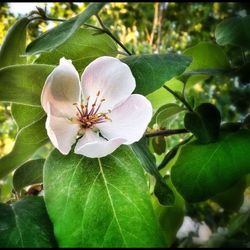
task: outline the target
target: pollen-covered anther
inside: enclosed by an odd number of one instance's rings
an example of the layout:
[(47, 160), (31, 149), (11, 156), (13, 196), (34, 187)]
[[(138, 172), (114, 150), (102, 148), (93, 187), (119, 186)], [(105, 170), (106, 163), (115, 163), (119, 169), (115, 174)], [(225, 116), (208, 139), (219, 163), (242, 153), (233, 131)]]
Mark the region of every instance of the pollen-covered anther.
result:
[[(98, 105), (98, 99), (100, 95), (101, 92), (99, 90), (96, 95), (96, 98), (94, 102), (91, 106), (91, 110), (89, 112), (88, 110), (90, 97), (89, 95), (86, 99), (86, 104), (82, 104), (79, 106), (75, 103), (72, 105), (76, 106), (77, 111), (76, 116), (77, 117), (72, 119), (72, 120), (75, 124), (76, 122), (80, 124), (82, 128), (86, 129), (87, 128), (94, 128), (92, 127), (96, 124), (99, 124), (107, 121), (111, 121), (111, 119), (106, 115), (110, 112), (106, 113), (104, 113), (102, 112), (98, 113), (99, 110), (102, 104), (105, 100), (105, 98), (102, 98)], [(97, 109), (96, 107), (97, 105)]]

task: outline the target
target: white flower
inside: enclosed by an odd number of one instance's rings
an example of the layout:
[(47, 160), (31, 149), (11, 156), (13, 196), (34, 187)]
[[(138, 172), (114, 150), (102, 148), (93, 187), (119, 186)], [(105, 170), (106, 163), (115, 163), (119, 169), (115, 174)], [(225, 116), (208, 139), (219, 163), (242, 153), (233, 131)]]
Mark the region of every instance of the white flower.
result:
[(60, 58), (60, 64), (52, 72), (48, 77), (43, 88), (41, 99), (42, 106), (47, 114), (46, 127), (48, 135), (53, 145), (63, 154), (68, 154), (78, 137), (83, 136), (77, 140), (74, 152), (92, 158), (99, 157), (103, 157), (110, 154), (122, 144), (131, 144), (137, 141), (142, 137), (145, 130), (152, 117), (152, 107), (150, 102), (142, 95), (132, 93), (135, 88), (135, 80), (129, 67), (124, 63), (114, 57), (103, 56), (95, 60), (86, 67), (83, 73), (80, 81), (79, 76), (71, 61), (64, 58)]

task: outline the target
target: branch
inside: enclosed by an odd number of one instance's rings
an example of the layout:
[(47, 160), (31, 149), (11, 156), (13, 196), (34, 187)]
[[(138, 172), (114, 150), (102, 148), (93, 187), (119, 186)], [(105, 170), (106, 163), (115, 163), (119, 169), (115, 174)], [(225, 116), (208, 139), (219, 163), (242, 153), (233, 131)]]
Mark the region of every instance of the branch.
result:
[(176, 129), (168, 130), (161, 130), (154, 132), (145, 134), (146, 137), (163, 136), (167, 136), (179, 134), (185, 133), (189, 133), (189, 131), (184, 128), (180, 129)]

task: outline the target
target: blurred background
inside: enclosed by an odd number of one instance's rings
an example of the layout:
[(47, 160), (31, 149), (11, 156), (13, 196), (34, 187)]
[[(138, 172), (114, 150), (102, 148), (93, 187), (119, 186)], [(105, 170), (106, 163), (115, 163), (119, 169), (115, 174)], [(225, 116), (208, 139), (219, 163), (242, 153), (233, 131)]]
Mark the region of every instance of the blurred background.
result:
[[(236, 16), (243, 17), (250, 14), (250, 5), (246, 3), (162, 3), (108, 3), (99, 15), (103, 21), (128, 49), (136, 54), (173, 52), (182, 54), (187, 49), (201, 42), (210, 42), (215, 43), (214, 33), (216, 25), (226, 18)], [(234, 122), (241, 120), (250, 110), (250, 80), (248, 75), (244, 74), (239, 78), (233, 78), (215, 77), (203, 80), (197, 83), (189, 90), (189, 94), (195, 98), (197, 103), (206, 102), (214, 103), (221, 112), (223, 121)], [(224, 210), (216, 203), (209, 201), (199, 204), (187, 205), (184, 230), (180, 232), (178, 246), (192, 246), (192, 233), (201, 226), (198, 222), (205, 221), (209, 228), (203, 227), (202, 235), (208, 235), (216, 231), (217, 237), (214, 244), (223, 238), (225, 225), (229, 223), (233, 214)], [(46, 8), (48, 16), (54, 18), (67, 19), (82, 12), (86, 7), (86, 3), (56, 3), (0, 3), (0, 46), (11, 25), (20, 17), (28, 14), (37, 7)], [(0, 157), (11, 151), (17, 130), (15, 123), (12, 118), (9, 105), (0, 103)], [(242, 222), (243, 218), (237, 225), (236, 235), (226, 242), (224, 246), (231, 246), (241, 244), (249, 244), (248, 236), (250, 229), (247, 223), (248, 219)], [(28, 31), (28, 43), (35, 39), (43, 32), (58, 24), (53, 21), (37, 21), (30, 23)], [(164, 150), (156, 148), (163, 142), (159, 141), (154, 141), (156, 156), (158, 160), (178, 141), (180, 141), (180, 137), (169, 137), (164, 143)], [(230, 65), (236, 65), (243, 64), (242, 51), (228, 47), (223, 48), (229, 57)], [(171, 123), (170, 127), (177, 128), (182, 123), (183, 117), (179, 116)], [(245, 207), (249, 207), (250, 199), (249, 191), (245, 191)], [(98, 25), (94, 17), (88, 23)], [(5, 191), (2, 187), (0, 194), (3, 200)], [(0, 186), (5, 187), (0, 180)], [(244, 55), (249, 58), (249, 53)]]

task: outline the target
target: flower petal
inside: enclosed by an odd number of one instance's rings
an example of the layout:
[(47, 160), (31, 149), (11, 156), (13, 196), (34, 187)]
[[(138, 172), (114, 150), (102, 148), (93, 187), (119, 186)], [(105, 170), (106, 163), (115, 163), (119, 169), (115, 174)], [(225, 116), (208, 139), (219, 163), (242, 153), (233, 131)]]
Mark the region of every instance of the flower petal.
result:
[(80, 128), (79, 124), (74, 124), (72, 123), (66, 118), (59, 117), (51, 115), (49, 110), (47, 117), (46, 124), (47, 133), (53, 145), (63, 154), (68, 154), (72, 146), (76, 140), (76, 137), (78, 132)]
[(75, 149), (74, 153), (79, 154), (92, 158), (97, 158), (104, 157), (110, 154), (115, 150), (123, 143), (125, 142), (125, 140), (120, 138), (114, 138), (108, 141), (101, 137), (96, 133), (95, 134), (92, 130), (88, 129), (87, 131), (86, 129), (85, 135), (80, 139), (78, 141), (75, 148)]
[(121, 105), (115, 109), (108, 115), (111, 120), (97, 125), (96, 126), (100, 131), (103, 136), (108, 139), (117, 138), (117, 137), (126, 139), (126, 144), (131, 144), (139, 140), (143, 135), (152, 117), (152, 105), (143, 95), (133, 94)]
[(71, 117), (76, 114), (76, 109), (72, 104), (80, 102), (80, 82), (78, 73), (72, 64), (70, 60), (66, 60), (65, 58), (61, 58), (59, 66), (56, 67), (48, 77), (43, 88), (41, 98), (41, 102), (42, 106), (46, 113), (48, 113), (48, 102), (50, 103), (51, 113), (56, 116), (63, 117)]
[(129, 67), (124, 63), (119, 60), (119, 59), (107, 56), (103, 56), (98, 58), (89, 64), (85, 69), (82, 75), (81, 81), (81, 85), (83, 93), (86, 99), (90, 95), (89, 105), (91, 105), (95, 100), (98, 90), (100, 93), (99, 100), (105, 99), (100, 109), (101, 112), (106, 112), (110, 109), (111, 110), (126, 100), (131, 94), (135, 88), (135, 80)]

